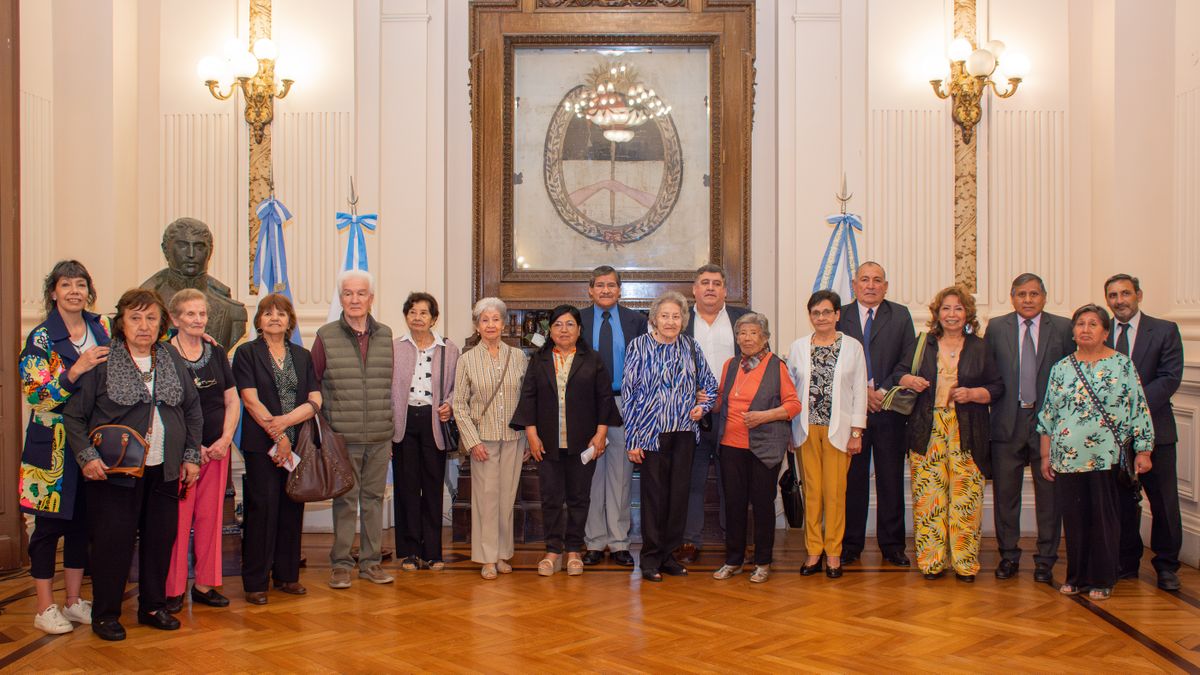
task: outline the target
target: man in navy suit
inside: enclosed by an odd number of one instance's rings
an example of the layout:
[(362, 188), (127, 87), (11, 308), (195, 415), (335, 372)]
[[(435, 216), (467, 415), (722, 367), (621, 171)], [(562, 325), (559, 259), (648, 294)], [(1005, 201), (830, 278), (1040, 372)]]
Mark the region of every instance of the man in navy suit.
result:
[[(597, 460), (592, 482), (589, 512), (585, 528), (585, 543), (587, 550), (583, 559), (585, 565), (595, 565), (602, 561), (607, 547), (614, 563), (630, 567), (634, 565), (630, 547), (632, 464), (626, 456), (624, 428), (610, 425), (608, 433), (608, 448)], [(605, 367), (612, 376), (612, 384), (618, 407), (623, 412), (621, 393), (625, 350), (633, 339), (647, 332), (647, 318), (642, 313), (617, 305), (621, 295), (621, 278), (619, 272), (610, 266), (601, 266), (593, 270), (588, 293), (594, 304), (581, 310), (581, 333), (588, 345), (600, 355)]]
[(993, 360), (1001, 372), (1004, 384), (1004, 395), (991, 403), (990, 427), (993, 470), (994, 520), (1001, 559), (995, 573), (996, 579), (1010, 579), (1018, 573), (1021, 554), (1019, 543), (1025, 466), (1033, 467), (1037, 537), (1034, 580), (1043, 583), (1052, 582), (1052, 569), (1057, 560), (1062, 526), (1062, 517), (1055, 500), (1053, 483), (1042, 477), (1040, 470), (1040, 436), (1036, 430), (1038, 412), (1044, 399), (1050, 371), (1054, 364), (1075, 350), (1071, 320), (1044, 311), (1047, 295), (1043, 280), (1033, 273), (1022, 273), (1014, 279), (1009, 293), (1014, 312), (990, 319), (984, 339)]
[(838, 330), (862, 343), (868, 364), (868, 425), (863, 437), (862, 452), (852, 457), (847, 479), (845, 530), (843, 540), (842, 564), (851, 564), (859, 559), (865, 544), (869, 502), (871, 465), (873, 461), (877, 497), (876, 518), (878, 543), (885, 561), (900, 567), (910, 567), (910, 561), (905, 554), (906, 538), (905, 515), (906, 493), (903, 487), (905, 452), (904, 439), (906, 417), (880, 408), (884, 394), (896, 383), (892, 373), (904, 355), (915, 348), (915, 333), (911, 314), (905, 306), (885, 299), (888, 283), (884, 269), (878, 263), (869, 261), (861, 264), (855, 273), (854, 285), (855, 301), (841, 308)]
[[(725, 305), (727, 294), (725, 271), (718, 265), (709, 263), (699, 268), (694, 278), (693, 291), (694, 302), (685, 333), (696, 340), (708, 365), (715, 377), (720, 377), (726, 361), (735, 356), (740, 356), (733, 327), (738, 319), (751, 310)], [(694, 456), (689, 490), (688, 511), (682, 546), (676, 553), (676, 559), (685, 564), (695, 562), (701, 547), (704, 521), (704, 494), (710, 464), (717, 465), (718, 492), (721, 505), (719, 521), (724, 529), (724, 500), (718, 456), (719, 439), (712, 424), (708, 431), (702, 430)]]
[[(1152, 512), (1151, 547), (1155, 554), (1152, 563), (1157, 573), (1157, 586), (1164, 590), (1179, 590), (1180, 584), (1177, 574), (1183, 538), (1176, 461), (1177, 430), (1170, 399), (1181, 384), (1184, 363), (1181, 334), (1176, 323), (1144, 315), (1139, 308), (1143, 295), (1139, 280), (1127, 274), (1115, 274), (1104, 285), (1105, 298), (1116, 319), (1107, 344), (1132, 358), (1142, 384), (1153, 421), (1156, 442), (1152, 455), (1153, 468), (1139, 477)], [(1136, 493), (1129, 493), (1120, 500), (1121, 533), (1119, 557), (1119, 570), (1121, 578), (1136, 578), (1144, 547), (1140, 533), (1141, 510)]]

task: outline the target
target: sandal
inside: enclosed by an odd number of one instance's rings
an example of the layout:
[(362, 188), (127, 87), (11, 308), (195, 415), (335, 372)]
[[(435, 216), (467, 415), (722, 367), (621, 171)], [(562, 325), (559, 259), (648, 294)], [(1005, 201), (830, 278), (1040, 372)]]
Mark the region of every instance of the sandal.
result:
[(1069, 596), (1074, 596), (1079, 594), (1080, 590), (1078, 586), (1073, 585), (1064, 583), (1058, 589), (1061, 594)]
[(538, 562), (538, 574), (541, 576), (549, 577), (562, 569), (562, 558), (561, 554), (554, 558), (550, 558), (548, 555)]
[(501, 574), (509, 574), (513, 572), (512, 566), (505, 560), (500, 560), (495, 564), (497, 571)]
[(409, 556), (404, 558), (400, 565), (401, 569), (405, 571), (417, 571), (420, 567), (419, 559), (414, 556)]
[(434, 571), (440, 571), (444, 570), (445, 566), (445, 562), (440, 560), (429, 562), (427, 566), (429, 570)]
[(1088, 596), (1090, 600), (1097, 601), (1106, 600), (1110, 598), (1112, 590), (1111, 588), (1094, 588), (1089, 591)]
[(577, 553), (573, 553), (569, 555), (566, 565), (568, 576), (578, 576), (583, 574), (584, 570), (584, 564), (579, 554)]
[(484, 564), (481, 570), (481, 577), (486, 580), (495, 580), (497, 577), (497, 564)]

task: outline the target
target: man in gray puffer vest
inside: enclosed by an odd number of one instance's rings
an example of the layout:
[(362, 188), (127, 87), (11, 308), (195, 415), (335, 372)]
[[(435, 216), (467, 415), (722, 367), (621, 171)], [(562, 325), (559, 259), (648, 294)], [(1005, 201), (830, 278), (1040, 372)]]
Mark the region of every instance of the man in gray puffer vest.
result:
[(313, 366), (321, 386), (323, 401), (322, 411), (335, 431), (344, 436), (355, 473), (355, 487), (333, 501), (334, 542), (330, 553), (331, 567), (329, 587), (340, 589), (349, 588), (354, 561), (351, 555), (357, 520), (360, 532), (359, 576), (378, 584), (391, 583), (394, 579), (381, 568), (382, 511), (393, 433), (393, 418), (391, 394), (393, 370), (392, 329), (374, 320), (370, 313), (374, 292), (374, 278), (364, 270), (347, 270), (338, 277), (339, 300), (342, 308), (341, 318), (320, 328), (312, 349)]

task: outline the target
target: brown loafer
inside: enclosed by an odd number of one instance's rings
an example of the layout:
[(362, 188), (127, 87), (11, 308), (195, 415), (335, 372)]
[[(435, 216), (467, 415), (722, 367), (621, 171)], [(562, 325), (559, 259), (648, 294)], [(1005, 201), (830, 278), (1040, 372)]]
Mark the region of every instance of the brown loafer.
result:
[(686, 564), (691, 564), (697, 561), (699, 552), (697, 548), (694, 544), (688, 543), (679, 547), (675, 552), (675, 558), (680, 562)]
[(307, 589), (298, 582), (286, 582), (282, 583), (275, 583), (275, 589), (285, 593), (295, 595), (306, 595)]
[(255, 605), (264, 605), (268, 603), (267, 592), (245, 592), (245, 599), (247, 603)]

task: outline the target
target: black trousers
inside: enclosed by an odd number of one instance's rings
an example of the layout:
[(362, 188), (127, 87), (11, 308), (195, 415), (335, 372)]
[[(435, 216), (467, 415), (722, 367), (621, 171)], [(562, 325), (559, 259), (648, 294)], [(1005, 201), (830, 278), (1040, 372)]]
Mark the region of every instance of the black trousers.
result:
[[(1165, 571), (1176, 572), (1180, 566), (1179, 555), (1183, 541), (1176, 461), (1177, 451), (1176, 443), (1156, 445), (1151, 456), (1153, 469), (1139, 477), (1152, 513), (1151, 548), (1155, 554), (1152, 563), (1157, 572)], [(1140, 531), (1141, 507), (1135, 495), (1123, 490), (1119, 502), (1121, 528), (1119, 568), (1121, 572), (1137, 572), (1144, 547)]]
[(85, 515), (84, 496), (85, 491), (81, 485), (76, 496), (73, 518), (69, 519), (56, 518), (37, 514), (34, 520), (34, 530), (29, 539), (28, 548), (31, 565), (30, 575), (35, 579), (53, 579), (55, 572), (58, 542), (61, 537), (63, 541), (63, 569), (82, 569), (87, 567), (88, 531)]
[(166, 605), (165, 591), (171, 556), (178, 525), (178, 480), (164, 482), (162, 465), (146, 467), (143, 478), (135, 479), (131, 487), (116, 485), (108, 481), (86, 481), (90, 549), (89, 553), (93, 591), (92, 617), (94, 622), (119, 619), (126, 584), (129, 576), (135, 543), (138, 551), (138, 598), (139, 614), (162, 610)]
[(561, 449), (556, 460), (546, 456), (537, 464), (544, 526), (546, 551), (550, 553), (581, 552), (585, 550), (585, 531), (590, 502), (591, 484), (596, 465), (594, 460), (585, 465), (581, 463), (579, 453), (571, 454)]
[(646, 452), (640, 471), (641, 479), (641, 518), (643, 542), (640, 557), (640, 566), (644, 572), (658, 572), (667, 561), (677, 566), (672, 552), (681, 545), (687, 519), (688, 497), (692, 466), (692, 457), (696, 447), (695, 433), (684, 431), (659, 434), (659, 452)]
[(1002, 558), (1019, 563), (1022, 552), (1019, 543), (1021, 526), (1022, 494), (1027, 465), (1033, 468), (1032, 473), (1035, 497), (1035, 512), (1037, 527), (1037, 549), (1034, 555), (1034, 562), (1052, 567), (1057, 561), (1063, 521), (1053, 494), (1055, 484), (1042, 477), (1040, 469), (1040, 436), (1036, 430), (1036, 409), (1017, 408), (1014, 426), (1013, 440), (1005, 442), (992, 441), (991, 446), (993, 471), (992, 484), (994, 499), (994, 521), (998, 548)]
[(1083, 588), (1111, 588), (1117, 581), (1117, 562), (1119, 531), (1118, 500), (1119, 487), (1114, 473), (1109, 470), (1078, 473), (1061, 473), (1056, 475), (1055, 495), (1063, 517), (1067, 554), (1067, 566), (1066, 583)]
[(445, 453), (437, 448), (432, 428), (434, 411), (432, 406), (409, 406), (404, 438), (392, 446), (392, 465), (394, 484), (395, 541), (398, 560), (413, 556), (428, 562), (442, 560), (442, 520), (443, 488), (447, 459)]
[(775, 501), (779, 463), (770, 468), (749, 450), (722, 445), (720, 449), (720, 465), (723, 477), (726, 513), (726, 552), (725, 565), (739, 566), (744, 564), (748, 506), (753, 509), (754, 565), (771, 565), (775, 535)]
[(284, 491), (289, 472), (276, 466), (269, 456), (262, 452), (244, 453), (245, 461), (242, 579), (244, 592), (264, 592), (268, 590), (269, 577), (279, 584), (299, 581), (299, 570), (301, 535), (305, 504), (292, 501)]
[(905, 510), (906, 495), (903, 484), (905, 469), (904, 429), (906, 418), (894, 413), (884, 412), (871, 414), (863, 439), (862, 452), (852, 457), (847, 476), (845, 531), (843, 538), (843, 556), (861, 553), (864, 548), (869, 505), (871, 465), (873, 460), (877, 498), (876, 523), (879, 548), (884, 555), (902, 554), (906, 547)]

